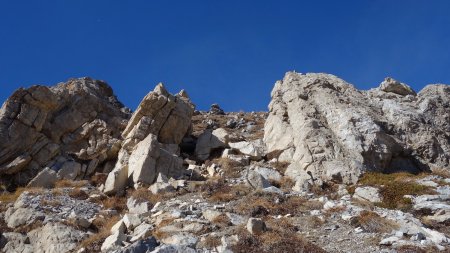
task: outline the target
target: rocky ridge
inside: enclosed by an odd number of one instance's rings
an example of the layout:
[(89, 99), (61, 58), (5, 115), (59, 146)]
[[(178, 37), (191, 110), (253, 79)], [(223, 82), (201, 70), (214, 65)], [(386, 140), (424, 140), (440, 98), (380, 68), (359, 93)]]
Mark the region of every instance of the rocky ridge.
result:
[(417, 93), (405, 84), (388, 77), (377, 88), (362, 92), (333, 75), (287, 72), (283, 80), (275, 84), (268, 112), (226, 113), (215, 103), (209, 111), (197, 111), (184, 90), (173, 96), (160, 83), (144, 98), (133, 114), (120, 103), (106, 83), (88, 78), (74, 79), (52, 87), (38, 86), (16, 91), (5, 103), (0, 112), (0, 176), (4, 192), (0, 194), (0, 251), (8, 252), (437, 252), (450, 250), (450, 215), (450, 170), (449, 166), (450, 128), (450, 89), (448, 85), (430, 85)]
[(379, 88), (363, 91), (357, 90), (350, 84), (332, 75), (322, 74), (300, 74), (289, 71), (282, 81), (277, 82), (272, 92), (272, 100), (269, 106), (270, 112), (266, 123), (264, 140), (269, 152), (281, 152), (280, 159), (291, 163), (286, 173), (296, 181), (298, 187), (307, 187), (313, 180), (317, 183), (324, 181), (335, 181), (339, 183), (356, 183), (359, 177), (366, 171), (376, 171), (386, 173), (398, 171), (408, 171), (414, 173), (450, 168), (450, 143), (448, 138), (450, 131), (450, 90), (448, 85), (427, 85), (418, 95), (407, 85), (389, 78), (382, 82)]

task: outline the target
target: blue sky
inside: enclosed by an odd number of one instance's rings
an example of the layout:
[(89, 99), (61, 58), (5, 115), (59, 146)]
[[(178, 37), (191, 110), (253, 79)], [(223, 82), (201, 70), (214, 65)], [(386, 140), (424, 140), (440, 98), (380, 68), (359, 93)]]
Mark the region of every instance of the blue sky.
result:
[(385, 76), (391, 76), (408, 84), (417, 90), (430, 83), (450, 83), (450, 1), (427, 0), (421, 1), (408, 0), (326, 1), (247, 1), (229, 0), (225, 1), (201, 0), (184, 1), (66, 0), (14, 1), (0, 0), (0, 101), (4, 101), (15, 89), (36, 84), (52, 85), (73, 77), (89, 76), (107, 81), (124, 104), (134, 110), (141, 99), (159, 82), (163, 82), (172, 93), (185, 88), (198, 109), (207, 110), (210, 104), (218, 103), (227, 111), (267, 110), (271, 90), (275, 81), (282, 78), (286, 71), (332, 73), (362, 89), (378, 86)]

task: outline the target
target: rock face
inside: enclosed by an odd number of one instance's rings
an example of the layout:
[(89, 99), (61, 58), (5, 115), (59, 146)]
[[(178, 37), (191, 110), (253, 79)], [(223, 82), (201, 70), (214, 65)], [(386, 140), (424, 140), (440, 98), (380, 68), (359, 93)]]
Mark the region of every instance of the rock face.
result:
[(110, 194), (117, 193), (123, 190), (127, 184), (136, 185), (149, 185), (153, 183), (159, 173), (172, 177), (181, 176), (183, 169), (182, 160), (179, 156), (179, 145), (183, 137), (188, 133), (191, 128), (191, 118), (194, 111), (194, 106), (190, 101), (186, 93), (182, 91), (176, 95), (172, 95), (166, 90), (162, 84), (158, 84), (155, 89), (144, 97), (138, 108), (131, 118), (122, 135), (124, 140), (118, 156), (118, 160), (113, 170), (108, 176), (105, 186), (104, 192)]
[(330, 180), (346, 183), (355, 183), (360, 175), (365, 171), (389, 172), (403, 170), (414, 172), (426, 170), (443, 169), (450, 170), (450, 96), (450, 87), (446, 85), (427, 85), (418, 95), (407, 85), (388, 78), (378, 88), (367, 91), (359, 91), (350, 84), (332, 75), (324, 74), (303, 74), (288, 72), (282, 81), (277, 82), (271, 94), (272, 100), (269, 106), (270, 112), (265, 125), (264, 141), (269, 152), (278, 151), (284, 159), (288, 158), (291, 163), (286, 172), (290, 177), (300, 180)]
[(120, 148), (120, 134), (125, 127), (130, 114), (126, 108), (116, 99), (111, 88), (105, 82), (86, 78), (70, 80), (52, 87), (41, 86), (37, 85), (27, 89), (20, 88), (5, 102), (0, 110), (0, 176), (6, 181), (12, 184), (24, 185), (42, 169), (48, 167), (56, 172), (60, 170), (68, 161), (75, 160), (80, 169), (74, 177), (82, 177), (86, 174), (88, 167), (92, 173), (95, 168), (103, 165), (106, 161), (115, 159)]

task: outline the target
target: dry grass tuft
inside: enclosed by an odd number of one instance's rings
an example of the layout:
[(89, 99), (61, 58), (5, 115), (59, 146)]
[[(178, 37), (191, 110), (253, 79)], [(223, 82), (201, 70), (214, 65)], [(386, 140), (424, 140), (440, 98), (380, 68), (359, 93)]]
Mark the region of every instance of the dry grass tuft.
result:
[(79, 188), (74, 188), (67, 194), (72, 198), (82, 200), (88, 199), (89, 197), (89, 195), (83, 190)]
[(279, 172), (284, 175), (286, 170), (290, 164), (289, 162), (278, 162), (277, 160), (277, 162), (270, 165), (274, 168)]
[(445, 252), (449, 252), (447, 251), (442, 251), (433, 246), (430, 246), (422, 248), (417, 246), (409, 245), (404, 245), (397, 248), (396, 247), (396, 252), (401, 253), (430, 253)]
[(323, 253), (325, 251), (319, 247), (309, 242), (299, 235), (296, 230), (296, 227), (292, 226), (288, 220), (284, 219), (277, 220), (267, 221), (268, 231), (258, 235), (249, 234), (246, 229), (242, 227), (236, 230), (239, 237), (238, 243), (232, 247), (232, 252), (261, 253), (295, 252), (298, 253)]
[(232, 225), (232, 224), (229, 218), (226, 214), (222, 214), (216, 217), (216, 218), (212, 220), (212, 224), (213, 224), (221, 228), (226, 227)]
[[(162, 220), (152, 232), (152, 235), (159, 240), (161, 240), (170, 236), (170, 234), (165, 231), (161, 230), (161, 228), (162, 228), (169, 225), (174, 224), (175, 218), (168, 218), (163, 220)], [(175, 225), (177, 225), (176, 223)]]
[(336, 206), (328, 209), (324, 211), (324, 215), (328, 217), (332, 216), (333, 214), (340, 213), (344, 212), (346, 209), (346, 207), (341, 205), (342, 206)]
[(376, 213), (371, 211), (364, 210), (356, 217), (351, 221), (352, 225), (356, 226), (357, 227), (361, 227), (364, 231), (372, 233), (388, 233), (398, 228), (398, 224), (393, 221), (387, 219), (380, 216)]
[(0, 195), (0, 202), (9, 203), (15, 202), (24, 191), (28, 192), (29, 194), (33, 194), (35, 195), (40, 194), (44, 192), (44, 189), (40, 188), (31, 188), (19, 187), (13, 192), (5, 192), (1, 194)]
[(420, 218), (421, 222), (425, 225), (425, 227), (435, 230), (444, 234), (449, 237), (450, 233), (450, 221), (449, 221), (442, 223), (438, 223), (438, 222), (431, 219), (429, 219), (425, 216)]
[(235, 200), (240, 199), (250, 193), (253, 190), (247, 186), (242, 184), (236, 185), (230, 185), (222, 178), (218, 179), (211, 179), (201, 186), (200, 189), (204, 198), (206, 198), (210, 201), (215, 202), (227, 202)]
[(444, 178), (450, 178), (450, 171), (448, 169), (440, 168), (439, 169), (435, 169), (433, 170), (433, 174), (440, 176)]
[(126, 201), (127, 201), (126, 197), (111, 196), (103, 199), (98, 200), (101, 202), (98, 204), (102, 204), (105, 209), (113, 209), (120, 213), (122, 213), (126, 211), (127, 210)]
[(376, 172), (367, 172), (359, 179), (358, 183), (363, 185), (367, 185), (374, 186), (385, 185), (394, 182), (408, 182), (425, 177), (428, 174), (419, 174), (417, 175), (409, 173), (404, 172), (392, 173), (388, 174)]
[(321, 209), (323, 204), (318, 203), (309, 201), (304, 198), (296, 196), (284, 197), (277, 194), (258, 191), (256, 191), (239, 200), (235, 208), (236, 211), (241, 214), (248, 215), (252, 217), (263, 217), (267, 215), (284, 215), (289, 214), (296, 215), (308, 212), (313, 209)]
[(94, 186), (97, 187), (103, 184), (105, 184), (108, 174), (106, 173), (96, 173), (90, 178), (89, 182)]
[(203, 247), (209, 249), (214, 249), (222, 244), (220, 238), (211, 235), (207, 235), (204, 240), (200, 242), (202, 248)]
[(152, 207), (158, 202), (171, 199), (181, 194), (178, 192), (167, 192), (158, 194), (154, 194), (146, 188), (141, 188), (134, 190), (130, 191), (127, 193), (127, 197), (133, 197), (133, 198), (138, 200), (139, 201), (146, 201), (150, 203), (151, 207)]
[(223, 172), (225, 177), (230, 178), (235, 178), (240, 177), (240, 174), (242, 170), (242, 167), (240, 163), (231, 159), (227, 158), (218, 158), (214, 160), (213, 161), (213, 162), (219, 165)]
[(104, 231), (99, 233), (93, 234), (88, 237), (82, 241), (77, 249), (79, 250), (79, 249), (83, 248), (87, 251), (84, 252), (99, 252), (101, 251), (101, 247), (106, 238), (110, 235), (108, 231)]
[[(80, 244), (77, 249), (85, 248), (87, 250), (84, 252), (100, 252), (101, 246), (104, 241), (111, 233), (110, 231), (113, 225), (114, 225), (120, 220), (120, 216), (104, 217), (100, 216), (93, 221), (92, 226), (97, 233), (91, 235), (83, 240)], [(76, 252), (78, 251), (73, 251)]]
[(64, 180), (58, 180), (55, 184), (55, 188), (76, 188), (85, 187), (89, 185), (89, 182), (86, 180), (79, 180), (81, 181), (62, 179)]
[(326, 196), (330, 199), (334, 199), (335, 200), (339, 198), (338, 191), (338, 185), (331, 182), (324, 182), (321, 186), (315, 185), (311, 188), (311, 192), (319, 196)]

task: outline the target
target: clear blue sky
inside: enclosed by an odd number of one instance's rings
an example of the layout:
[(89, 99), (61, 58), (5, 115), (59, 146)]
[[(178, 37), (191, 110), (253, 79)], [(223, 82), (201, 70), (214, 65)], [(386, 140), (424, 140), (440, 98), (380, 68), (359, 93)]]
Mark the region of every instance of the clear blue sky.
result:
[(431, 0), (307, 1), (260, 0), (256, 1), (230, 0), (223, 1), (207, 0), (154, 1), (96, 0), (42, 0), (38, 1), (0, 0), (0, 101), (4, 101), (15, 89), (36, 84), (52, 85), (73, 77), (89, 76), (107, 81), (124, 104), (134, 110), (142, 97), (161, 80), (172, 93), (185, 88), (199, 110), (208, 109), (210, 104), (217, 102), (227, 111), (267, 110), (271, 90), (275, 81), (282, 78), (286, 71), (332, 73), (363, 89), (377, 86), (387, 75), (407, 83), (417, 90), (429, 83), (450, 83), (450, 1)]

